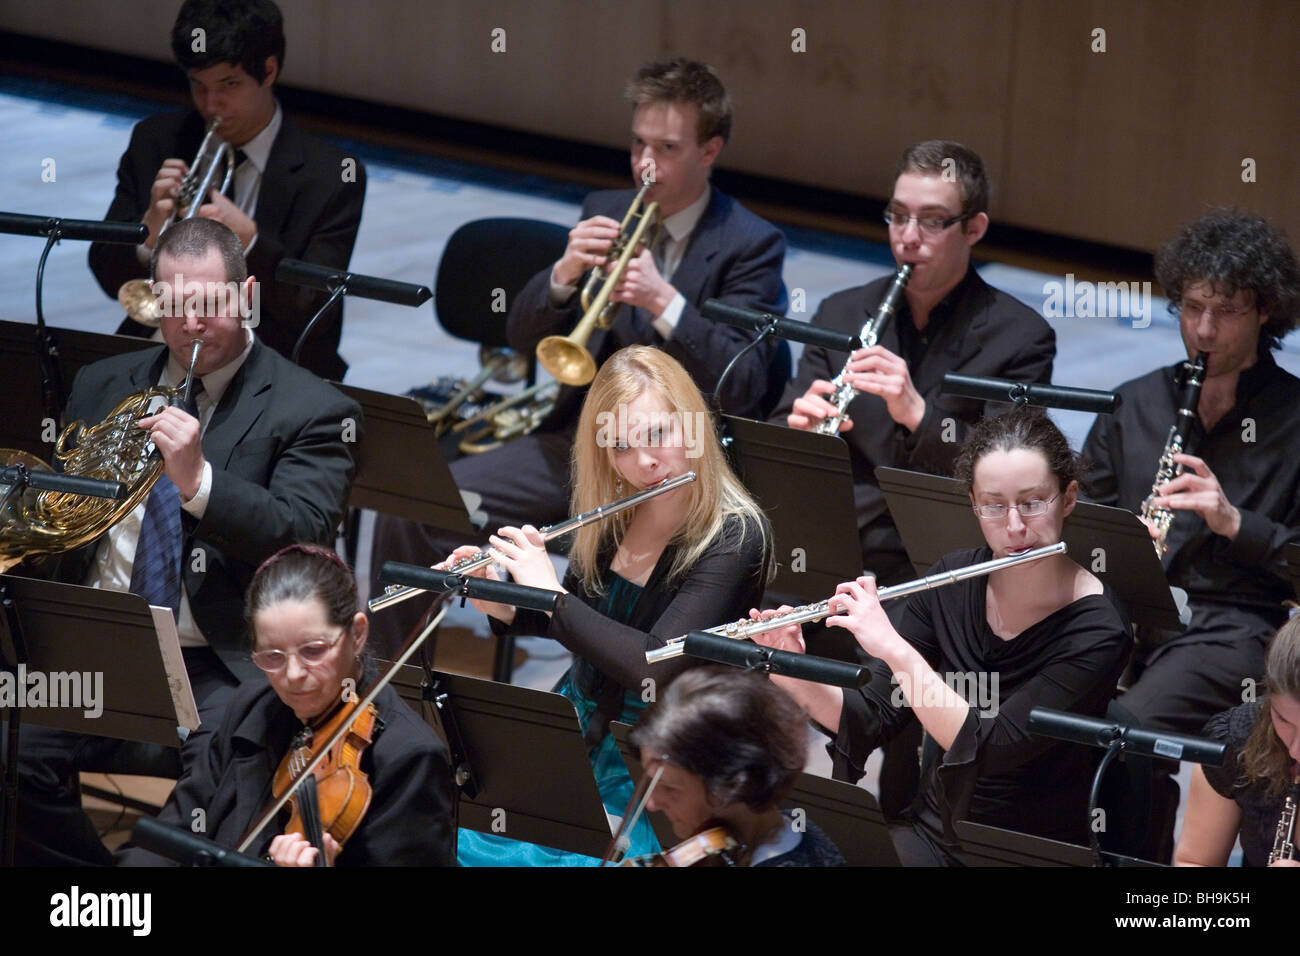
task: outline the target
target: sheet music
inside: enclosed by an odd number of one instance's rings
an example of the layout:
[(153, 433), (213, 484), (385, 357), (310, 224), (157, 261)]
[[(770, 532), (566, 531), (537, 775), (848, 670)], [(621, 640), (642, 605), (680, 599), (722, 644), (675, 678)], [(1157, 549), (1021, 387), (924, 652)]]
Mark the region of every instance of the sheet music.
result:
[(178, 721), (178, 726), (190, 732), (199, 727), (199, 717), (180, 646), (176, 622), (171, 608), (150, 605), (150, 609), (153, 621), (159, 637), (159, 647)]

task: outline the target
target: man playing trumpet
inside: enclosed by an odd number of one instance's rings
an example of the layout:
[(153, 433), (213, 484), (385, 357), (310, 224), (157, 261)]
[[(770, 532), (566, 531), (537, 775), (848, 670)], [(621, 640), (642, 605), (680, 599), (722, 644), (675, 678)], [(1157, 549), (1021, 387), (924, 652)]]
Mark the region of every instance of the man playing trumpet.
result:
[[(117, 190), (105, 220), (145, 223), (150, 235), (140, 247), (98, 243), (90, 247), (89, 264), (104, 291), (114, 298), (125, 281), (147, 277), (150, 255), (166, 222), (186, 213), (177, 208), (180, 185), (212, 119), (221, 118), (216, 135), (234, 147), (236, 164), (229, 197), (221, 193), (222, 174), (206, 196), (196, 198), (198, 216), (222, 222), (238, 236), (251, 271), (261, 278), (262, 312), (259, 338), (287, 358), (310, 318), (326, 299), (326, 293), (274, 281), (276, 266), (285, 257), (346, 269), (355, 243), (365, 191), (364, 167), (335, 147), (301, 130), (280, 107), (273, 90), (284, 64), (285, 44), (281, 11), (269, 0), (189, 0), (181, 8), (172, 30), (172, 51), (187, 77), (195, 110), (149, 117), (137, 124), (119, 166)], [(341, 380), (347, 367), (338, 353), (343, 311), (339, 304), (303, 347), (300, 364), (324, 377)], [(128, 321), (118, 330), (122, 334), (145, 334), (138, 324)]]
[[(710, 173), (731, 132), (731, 98), (713, 71), (704, 64), (677, 58), (644, 66), (627, 87), (633, 107), (631, 169), (635, 184), (652, 179), (645, 201), (658, 203), (663, 223), (655, 247), (637, 250), (610, 299), (619, 309), (608, 331), (597, 329), (586, 344), (597, 366), (616, 351), (632, 344), (659, 347), (681, 363), (704, 394), (712, 393), (724, 368), (749, 340), (749, 334), (704, 320), (697, 310), (709, 298), (780, 314), (787, 305), (781, 274), (785, 245), (782, 233), (710, 185)], [(551, 524), (567, 516), (569, 461), (585, 387), (562, 387), (554, 409), (535, 433), (514, 440), (497, 451), (453, 462), (452, 473), (460, 489), (480, 494), (491, 527)], [(508, 329), (511, 346), (529, 355), (547, 335), (569, 333), (582, 314), (578, 285), (587, 271), (606, 262), (608, 250), (636, 193), (625, 190), (590, 193), (560, 261), (535, 276), (512, 301)], [(729, 375), (720, 399), (724, 411), (753, 417), (761, 414), (779, 344), (769, 340), (745, 355)], [(442, 559), (461, 540), (437, 538), (426, 528), (381, 515), (376, 526), (374, 553), (382, 559), (426, 563)], [(381, 646), (395, 645), (419, 617), (418, 602), (409, 602), (375, 617), (376, 638)], [(383, 588), (372, 576), (372, 594)]]

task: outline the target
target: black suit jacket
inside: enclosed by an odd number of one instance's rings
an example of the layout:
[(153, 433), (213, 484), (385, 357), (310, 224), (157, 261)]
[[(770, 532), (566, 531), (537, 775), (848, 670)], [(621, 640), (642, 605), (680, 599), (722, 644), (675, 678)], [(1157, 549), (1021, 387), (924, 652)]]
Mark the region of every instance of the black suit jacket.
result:
[[(287, 357), (314, 312), (324, 304), (328, 294), (300, 286), (275, 282), (275, 270), (281, 258), (296, 258), (343, 270), (348, 266), (360, 221), (365, 189), (365, 168), (355, 160), (355, 182), (344, 182), (344, 160), (349, 158), (342, 150), (300, 129), (286, 111), (265, 168), (254, 215), (259, 234), (248, 256), (249, 271), (261, 282), (261, 322), (256, 333), (265, 344)], [(202, 116), (192, 111), (151, 116), (137, 124), (119, 166), (117, 190), (105, 220), (139, 222), (148, 206), (150, 190), (163, 160), (176, 157), (192, 163), (204, 134)], [(324, 377), (340, 380), (348, 368), (338, 353), (342, 321), (342, 306), (337, 304), (313, 331), (301, 354), (301, 365)], [(104, 291), (114, 298), (122, 282), (148, 276), (148, 268), (139, 263), (133, 245), (93, 243), (89, 253), (89, 265)], [(145, 335), (143, 327), (128, 319), (118, 331), (122, 334)]]
[[(781, 273), (786, 241), (779, 230), (714, 188), (707, 208), (689, 238), (687, 248), (670, 282), (686, 302), (672, 337), (665, 340), (653, 326), (653, 317), (641, 308), (621, 308), (609, 330), (595, 330), (587, 346), (599, 366), (617, 350), (635, 343), (660, 347), (680, 362), (707, 396), (713, 391), (725, 367), (753, 335), (700, 317), (699, 307), (709, 298), (783, 315), (787, 301)], [(551, 266), (536, 274), (515, 298), (508, 320), (509, 345), (530, 355), (543, 336), (570, 333), (582, 314), (577, 293), (561, 308), (552, 307), (549, 297)], [(745, 356), (728, 377), (721, 400), (724, 412), (754, 418), (768, 387), (770, 368), (779, 343), (771, 338)], [(631, 189), (590, 193), (584, 202), (581, 219), (601, 214), (621, 222), (636, 193)], [(574, 425), (586, 388), (565, 387), (545, 425), (550, 430)]]
[[(243, 618), (244, 594), (258, 565), (280, 548), (295, 542), (333, 543), (355, 469), (354, 448), (361, 435), (361, 408), (351, 399), (257, 342), (215, 409), (201, 440), (204, 453), (213, 470), (210, 498), (202, 521), (182, 511), (184, 585), (198, 627), (228, 668), (242, 680), (263, 677), (249, 661)], [(126, 395), (157, 383), (167, 352), (160, 347), (111, 358), (84, 367), (75, 378), (65, 420), (97, 423)], [(74, 584), (84, 581), (99, 541), (60, 558), (53, 573), (60, 579)]]
[[(895, 423), (881, 397), (860, 393), (847, 406), (854, 427), (841, 435), (849, 447), (864, 562), (887, 584), (910, 576), (911, 567), (873, 471), (882, 465), (948, 476), (970, 428), (988, 412), (999, 414), (1006, 406), (987, 408), (984, 402), (941, 395), (942, 377), (949, 372), (1033, 382), (1049, 382), (1055, 353), (1054, 331), (1046, 321), (1023, 304), (983, 282), (972, 266), (959, 284), (932, 313), (931, 340), (920, 361), (909, 369), (914, 386), (926, 402), (925, 416), (914, 433)], [(869, 284), (835, 293), (822, 302), (812, 324), (857, 336), (865, 320), (874, 313), (893, 277), (888, 275)], [(795, 399), (804, 395), (814, 379), (831, 379), (841, 372), (848, 354), (807, 346), (801, 355), (798, 371), (769, 420), (784, 425)], [(899, 324), (912, 321), (904, 299), (895, 317), (884, 328), (878, 344), (902, 356)]]

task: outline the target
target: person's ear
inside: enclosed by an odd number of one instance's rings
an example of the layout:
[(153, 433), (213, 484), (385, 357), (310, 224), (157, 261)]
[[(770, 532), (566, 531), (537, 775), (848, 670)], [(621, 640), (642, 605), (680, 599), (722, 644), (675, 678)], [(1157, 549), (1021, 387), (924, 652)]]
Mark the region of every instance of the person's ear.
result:
[(1063, 517), (1068, 517), (1074, 509), (1078, 498), (1078, 484), (1077, 480), (1072, 480), (1062, 494), (1063, 502)]
[(355, 656), (360, 657), (367, 642), (369, 629), (369, 621), (367, 615), (359, 610), (354, 616), (351, 624)]
[(980, 212), (964, 223), (965, 229), (965, 237), (969, 247), (978, 243), (984, 237), (989, 225), (989, 219), (986, 213)]

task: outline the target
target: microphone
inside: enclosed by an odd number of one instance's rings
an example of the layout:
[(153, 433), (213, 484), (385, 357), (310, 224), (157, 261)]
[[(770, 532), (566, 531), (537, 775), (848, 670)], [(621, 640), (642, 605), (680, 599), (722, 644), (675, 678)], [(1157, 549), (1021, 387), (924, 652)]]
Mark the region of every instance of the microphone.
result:
[(815, 326), (807, 322), (776, 316), (753, 309), (728, 304), (716, 299), (708, 299), (699, 310), (704, 318), (746, 330), (757, 332), (770, 329), (771, 333), (781, 338), (834, 351), (850, 352), (860, 347), (861, 343), (857, 336), (832, 331)]
[(246, 855), (220, 845), (213, 841), (185, 830), (164, 825), (149, 817), (141, 817), (133, 827), (132, 836), (134, 844), (144, 849), (188, 866), (256, 867), (269, 866), (273, 864)]
[(948, 372), (943, 379), (941, 394), (979, 399), (986, 401), (1020, 403), (1057, 409), (1104, 414), (1111, 414), (1121, 405), (1121, 397), (1114, 392), (1044, 384), (1026, 383), (1003, 379), (967, 376)]
[(701, 631), (691, 631), (683, 641), (683, 654), (749, 670), (758, 669), (767, 672), (834, 686), (855, 689), (864, 685), (869, 677), (868, 671), (860, 665), (814, 656), (772, 649), (751, 642), (731, 639)]
[(387, 561), (381, 569), (380, 580), (386, 584), (397, 584), (424, 590), (437, 594), (458, 591), (470, 598), (512, 605), (516, 607), (549, 612), (553, 611), (561, 592), (527, 586), (396, 562)]
[(347, 271), (294, 259), (282, 259), (276, 268), (275, 277), (277, 281), (291, 283), (334, 293), (339, 285), (344, 285), (346, 294), (407, 306), (420, 306), (432, 297), (432, 293), (427, 287), (417, 284), (352, 273)]
[(33, 236), (47, 238), (57, 231), (60, 239), (139, 245), (148, 238), (148, 228), (142, 223), (134, 223), (69, 219), (0, 212), (0, 233)]
[(1133, 754), (1194, 762), (1216, 767), (1223, 766), (1226, 744), (1202, 738), (1179, 734), (1148, 730), (1103, 719), (1092, 718), (1035, 706), (1030, 712), (1028, 726), (1032, 733), (1106, 749), (1117, 739), (1123, 741), (1123, 751)]

